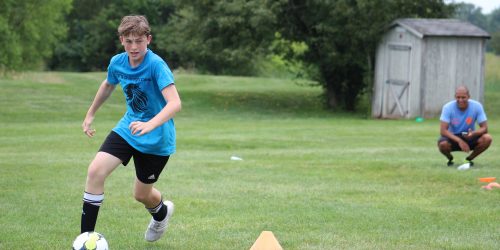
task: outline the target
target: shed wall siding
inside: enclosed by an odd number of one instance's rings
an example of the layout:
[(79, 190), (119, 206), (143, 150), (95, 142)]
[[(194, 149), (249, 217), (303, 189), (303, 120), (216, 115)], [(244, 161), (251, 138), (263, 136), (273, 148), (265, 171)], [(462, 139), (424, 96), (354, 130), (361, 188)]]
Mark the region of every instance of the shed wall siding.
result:
[[(409, 72), (408, 79), (399, 80), (409, 80), (408, 98), (400, 101), (407, 102), (408, 114), (402, 118), (408, 118), (422, 116), (429, 118), (439, 116), (443, 105), (447, 102), (454, 99), (454, 89), (460, 85), (465, 85), (470, 89), (471, 98), (482, 102), (484, 93), (484, 66), (485, 38), (475, 37), (462, 37), (426, 36), (421, 38), (399, 26), (395, 26), (384, 35), (377, 49), (372, 104), (372, 117), (393, 118), (393, 116), (387, 115), (384, 105), (393, 100), (386, 99), (395, 97), (387, 96), (387, 83), (388, 77), (402, 78), (402, 72)], [(398, 63), (398, 52), (390, 51), (389, 45), (396, 45), (411, 46), (411, 51), (409, 63)], [(409, 66), (408, 70), (398, 67)], [(394, 70), (389, 73), (390, 67)]]
[(442, 106), (447, 102), (454, 99), (454, 91), (457, 86), (462, 85), (466, 85), (469, 89), (473, 99), (481, 99), (482, 94), (481, 90), (482, 48), (480, 39), (468, 38), (438, 37), (429, 37), (424, 40), (426, 48), (424, 54), (424, 76), (423, 83), (426, 87), (424, 91), (424, 115), (427, 117), (434, 117), (440, 114)]
[(372, 100), (372, 116), (375, 117), (380, 118), (382, 113), (382, 96), (383, 80), (384, 76), (383, 72), (385, 68), (385, 66), (383, 62), (387, 60), (385, 50), (386, 43), (384, 42), (385, 36), (380, 44), (378, 45), (376, 55), (375, 68), (374, 72), (375, 74), (374, 79)]
[(420, 106), (421, 92), (420, 83), (421, 67), (415, 67), (415, 65), (420, 65), (422, 56), (421, 47), (422, 41), (417, 37), (403, 29), (399, 29), (393, 28), (385, 35), (377, 50), (377, 57), (376, 59), (374, 93), (372, 105), (372, 116), (377, 117), (381, 117), (383, 114), (383, 108), (384, 102), (388, 102), (387, 98), (393, 98), (385, 94), (386, 88), (386, 80), (388, 80), (389, 72), (389, 57), (389, 45), (404, 45), (411, 46), (411, 52), (409, 65), (404, 64), (398, 65), (402, 67), (411, 67), (408, 69), (391, 69), (398, 72), (409, 71), (409, 75), (408, 79), (410, 83), (408, 99), (408, 108), (409, 112), (408, 116), (412, 117), (420, 114)]

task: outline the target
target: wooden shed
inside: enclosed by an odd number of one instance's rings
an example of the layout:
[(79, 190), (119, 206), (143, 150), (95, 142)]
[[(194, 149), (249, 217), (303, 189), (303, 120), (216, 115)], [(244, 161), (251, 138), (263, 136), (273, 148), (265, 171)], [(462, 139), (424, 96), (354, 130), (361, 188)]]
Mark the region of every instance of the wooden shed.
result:
[(403, 118), (424, 117), (428, 118), (439, 116), (443, 105), (447, 102), (454, 99), (455, 88), (460, 85), (468, 86), (472, 99), (483, 101), (484, 85), (484, 72), (486, 40), (491, 37), (487, 32), (467, 22), (453, 19), (398, 19), (392, 23), (383, 37), (377, 49), (372, 103), (372, 117), (381, 118)]

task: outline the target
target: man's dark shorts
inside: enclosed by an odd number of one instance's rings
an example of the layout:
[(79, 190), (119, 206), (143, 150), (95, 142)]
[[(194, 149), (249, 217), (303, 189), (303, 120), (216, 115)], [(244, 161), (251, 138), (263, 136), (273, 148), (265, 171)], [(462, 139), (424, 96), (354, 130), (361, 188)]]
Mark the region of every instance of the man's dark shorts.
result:
[[(438, 144), (443, 141), (448, 141), (451, 145), (451, 150), (454, 151), (461, 151), (461, 150), (460, 146), (456, 142), (452, 140), (447, 137), (441, 136), (438, 140)], [(474, 138), (470, 140), (466, 140), (461, 134), (455, 134), (455, 136), (457, 136), (461, 138), (463, 140), (468, 143), (470, 149), (473, 150), (474, 150), (477, 145), (478, 137), (474, 137)]]
[(99, 151), (108, 153), (122, 160), (122, 164), (126, 166), (133, 156), (137, 178), (142, 182), (148, 184), (156, 183), (162, 171), (168, 162), (169, 156), (162, 156), (142, 153), (131, 146), (119, 135), (112, 130), (101, 146)]

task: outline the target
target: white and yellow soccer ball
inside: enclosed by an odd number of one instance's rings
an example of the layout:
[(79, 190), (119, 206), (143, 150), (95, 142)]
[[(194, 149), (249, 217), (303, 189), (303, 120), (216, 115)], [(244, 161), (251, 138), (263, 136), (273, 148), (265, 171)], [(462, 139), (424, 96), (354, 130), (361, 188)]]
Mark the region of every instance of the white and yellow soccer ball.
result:
[(85, 232), (81, 234), (74, 240), (72, 249), (75, 250), (109, 250), (107, 241), (102, 234), (95, 232)]

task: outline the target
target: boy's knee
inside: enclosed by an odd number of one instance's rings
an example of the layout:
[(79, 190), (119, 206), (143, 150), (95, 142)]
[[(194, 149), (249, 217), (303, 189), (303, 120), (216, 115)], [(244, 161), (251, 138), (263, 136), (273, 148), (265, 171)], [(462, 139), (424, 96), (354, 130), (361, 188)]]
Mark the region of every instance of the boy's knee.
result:
[(149, 195), (145, 193), (139, 192), (135, 192), (134, 195), (135, 200), (137, 200), (139, 202), (144, 203), (148, 202)]
[(92, 180), (104, 180), (106, 177), (106, 175), (98, 166), (92, 165), (88, 168), (87, 177), (87, 179)]

